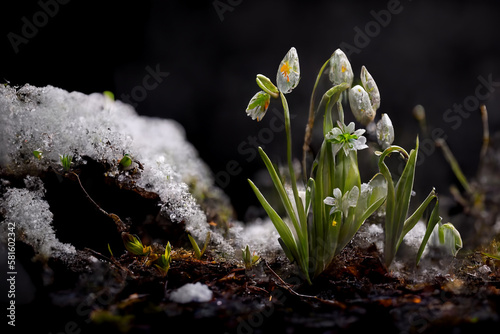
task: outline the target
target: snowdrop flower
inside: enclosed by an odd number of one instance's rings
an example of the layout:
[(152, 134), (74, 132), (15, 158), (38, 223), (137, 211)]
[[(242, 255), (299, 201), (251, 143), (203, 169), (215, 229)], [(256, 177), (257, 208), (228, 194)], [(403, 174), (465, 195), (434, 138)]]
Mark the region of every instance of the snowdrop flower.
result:
[(285, 94), (290, 93), (298, 84), (300, 77), (300, 71), (298, 55), (296, 50), (293, 46), (285, 56), (281, 62), (278, 69), (277, 76), (276, 80), (279, 91)]
[(329, 76), (330, 80), (333, 84), (335, 86), (342, 83), (348, 83), (350, 88), (352, 84), (354, 76), (351, 65), (345, 53), (341, 49), (337, 49), (331, 57), (330, 62), (330, 71)]
[(349, 154), (349, 151), (355, 151), (364, 149), (369, 147), (366, 144), (366, 139), (363, 135), (366, 130), (362, 129), (354, 130), (355, 127), (354, 122), (350, 122), (347, 126), (341, 122), (337, 122), (338, 126), (339, 127), (335, 127), (324, 136), (326, 140), (333, 143), (333, 149), (335, 156), (342, 148), (346, 156)]
[(358, 84), (349, 91), (349, 101), (351, 110), (357, 121), (366, 126), (368, 124), (373, 120), (375, 116), (375, 112), (371, 104), (370, 97), (363, 87)]
[(390, 146), (393, 143), (395, 135), (394, 134), (394, 129), (391, 121), (388, 115), (384, 113), (381, 118), (377, 124), (376, 128), (376, 132), (377, 140), (382, 149), (384, 150)]
[(333, 197), (326, 197), (323, 204), (328, 205), (333, 207), (330, 211), (330, 216), (336, 212), (341, 212), (345, 218), (348, 216), (348, 212), (350, 207), (355, 207), (358, 201), (359, 195), (359, 187), (355, 186), (349, 191), (347, 191), (343, 196), (340, 188), (335, 188), (333, 191)]
[(368, 94), (370, 98), (371, 105), (373, 109), (374, 113), (380, 106), (380, 93), (378, 88), (373, 78), (369, 72), (367, 70), (365, 66), (362, 66), (360, 77), (361, 75), (361, 78), (362, 84)]
[(270, 101), (270, 95), (263, 91), (260, 91), (253, 96), (249, 103), (247, 107), (246, 112), (248, 116), (252, 117), (253, 120), (257, 119), (258, 122), (264, 117), (267, 111)]

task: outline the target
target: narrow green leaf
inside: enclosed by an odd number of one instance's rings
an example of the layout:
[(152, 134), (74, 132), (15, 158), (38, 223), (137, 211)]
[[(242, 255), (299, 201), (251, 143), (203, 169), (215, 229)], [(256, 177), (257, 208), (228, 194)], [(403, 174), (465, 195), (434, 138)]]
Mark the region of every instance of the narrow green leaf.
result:
[(287, 213), (290, 218), (300, 240), (302, 240), (302, 231), (300, 226), (296, 215), (290, 200), (282, 182), (277, 173), (269, 158), (265, 152), (259, 146), (259, 152), (263, 161), (267, 168), (274, 185), (279, 195), (285, 209)]
[(421, 244), (417, 253), (416, 264), (418, 265), (424, 250), (429, 238), (431, 235), (436, 225), (436, 224), (440, 223), (442, 219), (439, 215), (439, 201), (440, 200), (436, 199), (436, 202), (429, 218), (425, 234)]
[(428, 196), (426, 198), (410, 217), (405, 221), (403, 228), (403, 230), (399, 238), (398, 244), (398, 248), (401, 243), (404, 237), (418, 222), (421, 218), (426, 209), (431, 202), (434, 198), (437, 198), (435, 191), (435, 189), (432, 189)]
[(404, 224), (408, 215), (410, 201), (413, 188), (415, 172), (419, 144), (417, 136), (416, 144), (416, 148), (410, 152), (410, 155), (402, 174), (396, 185), (396, 190), (395, 194), (396, 198), (395, 217), (395, 224), (394, 229), (395, 235), (393, 240), (396, 244), (395, 252), (397, 252), (399, 241), (403, 233)]
[(398, 152), (406, 156), (409, 156), (404, 149), (398, 146), (390, 146), (381, 153), (378, 164), (380, 173), (383, 175), (387, 182), (386, 210), (385, 231), (384, 255), (385, 259), (385, 263), (388, 267), (394, 258), (396, 251), (396, 244), (398, 239), (397, 232), (398, 222), (396, 218), (396, 197), (394, 183), (392, 179), (392, 176), (387, 166), (384, 161), (385, 158), (392, 153)]
[(291, 251), (283, 240), (282, 238), (278, 238), (278, 241), (282, 248), (285, 254), (291, 263), (292, 263), (296, 260), (295, 259)]
[(188, 237), (191, 244), (193, 248), (195, 253), (195, 257), (198, 259), (201, 259), (202, 254), (200, 249), (197, 243), (193, 237), (189, 234), (188, 233)]
[(291, 253), (293, 258), (300, 260), (298, 250), (298, 248), (293, 235), (288, 226), (281, 218), (271, 206), (267, 201), (260, 191), (251, 180), (248, 180), (249, 183), (261, 204), (271, 220), (282, 240), (285, 244)]

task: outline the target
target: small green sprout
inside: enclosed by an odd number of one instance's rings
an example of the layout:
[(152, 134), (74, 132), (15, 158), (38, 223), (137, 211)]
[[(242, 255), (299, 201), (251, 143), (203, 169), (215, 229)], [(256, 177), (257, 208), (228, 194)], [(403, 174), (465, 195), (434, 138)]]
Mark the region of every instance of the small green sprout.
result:
[(126, 168), (130, 167), (132, 163), (132, 159), (130, 155), (129, 154), (125, 154), (120, 160), (119, 162), (122, 167)]
[(107, 247), (108, 245), (108, 250), (112, 258), (114, 257), (114, 256), (109, 243), (108, 243)]
[(43, 152), (39, 150), (34, 150), (33, 153), (34, 157), (38, 159), (39, 160), (41, 160), (43, 156)]
[(165, 275), (167, 274), (172, 260), (171, 257), (171, 251), (172, 251), (170, 243), (168, 242), (165, 248), (165, 250), (164, 254), (161, 254), (159, 258), (157, 260), (155, 264), (156, 267)]
[(149, 246), (144, 246), (139, 238), (136, 236), (126, 232), (122, 232), (122, 239), (124, 243), (124, 245), (127, 251), (134, 255), (141, 256), (148, 256), (151, 252), (151, 247)]
[(500, 261), (500, 242), (498, 242), (495, 240), (493, 240), (489, 246), (484, 250), (486, 251), (481, 251), (481, 254), (490, 258), (496, 260)]
[(111, 100), (112, 101), (116, 100), (115, 99), (114, 94), (110, 91), (104, 91), (103, 94), (105, 96)]
[(248, 244), (245, 249), (242, 249), (242, 253), (243, 261), (247, 270), (249, 270), (259, 261), (260, 257), (254, 253), (252, 256), (249, 248)]
[(73, 156), (66, 154), (62, 155), (60, 155), (60, 161), (63, 167), (63, 169), (66, 173), (67, 172), (70, 170), (73, 157)]
[(195, 253), (195, 257), (198, 259), (201, 259), (207, 247), (210, 240), (211, 234), (209, 231), (207, 234), (203, 248), (202, 247), (201, 251), (198, 245), (194, 238), (189, 234), (188, 233), (188, 237), (193, 248)]

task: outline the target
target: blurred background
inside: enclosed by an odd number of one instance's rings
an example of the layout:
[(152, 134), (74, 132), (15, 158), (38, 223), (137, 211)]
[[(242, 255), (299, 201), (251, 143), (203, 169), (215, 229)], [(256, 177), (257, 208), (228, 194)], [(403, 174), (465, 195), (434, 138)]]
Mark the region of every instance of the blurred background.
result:
[[(285, 144), (280, 113), (272, 112), (274, 107), (281, 111), (280, 101), (273, 101), (267, 116), (259, 123), (246, 116), (245, 109), (249, 100), (258, 90), (255, 79), (257, 72), (266, 75), (274, 81), (279, 62), (293, 45), (298, 51), (301, 69), (301, 83), (287, 98), (291, 111), (295, 156), (301, 160), (301, 150), (311, 91), (319, 69), (339, 46), (348, 54), (357, 79), (362, 65), (366, 66), (377, 82), (382, 98), (377, 121), (382, 113), (389, 113), (395, 127), (397, 144), (411, 150), (420, 131), (411, 111), (416, 104), (423, 105), (427, 113), (429, 130), (438, 129), (440, 138), (444, 136), (467, 176), (475, 177), (482, 140), (482, 126), (478, 103), (484, 103), (488, 107), (491, 133), (500, 129), (500, 7), (497, 1), (308, 1), (246, 1), (242, 0), (178, 1), (97, 1), (42, 0), (10, 2), (9, 10), (2, 9), (0, 21), (2, 25), (0, 79), (13, 85), (31, 84), (37, 86), (52, 85), (66, 90), (87, 93), (112, 91), (116, 98), (133, 104), (139, 114), (177, 120), (185, 129), (187, 137), (213, 172), (219, 185), (230, 198), (241, 221), (259, 214), (257, 202), (246, 179), (261, 180), (263, 164), (256, 154), (256, 146), (263, 146), (274, 162), (285, 161)], [(424, 135), (420, 132), (421, 148), (416, 178), (416, 194), (424, 198), (433, 186), (441, 193), (447, 193), (450, 183), (458, 184), (442, 154), (429, 140), (422, 146)], [(367, 173), (361, 176), (366, 183), (371, 175)]]

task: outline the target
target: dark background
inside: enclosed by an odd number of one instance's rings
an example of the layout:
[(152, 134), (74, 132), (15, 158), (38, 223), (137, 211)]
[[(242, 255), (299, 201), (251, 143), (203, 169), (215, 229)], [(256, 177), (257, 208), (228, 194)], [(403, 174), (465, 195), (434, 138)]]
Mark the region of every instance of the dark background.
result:
[[(356, 28), (364, 32), (368, 23), (375, 22), (372, 13), (387, 9), (389, 1), (223, 1), (88, 1), (74, 0), (51, 7), (52, 15), (15, 51), (7, 36), (22, 35), (23, 16), (31, 23), (43, 7), (41, 3), (52, 3), (56, 0), (11, 2), (1, 10), (1, 55), (0, 78), (14, 85), (29, 83), (36, 86), (53, 85), (67, 90), (88, 93), (110, 90), (119, 99), (141, 85), (147, 73), (146, 67), (157, 68), (170, 74), (135, 107), (140, 114), (173, 119), (185, 126), (187, 136), (216, 176), (226, 175), (228, 163), (237, 164), (234, 175), (220, 183), (231, 199), (240, 219), (244, 219), (248, 208), (257, 204), (246, 179), (256, 179), (263, 165), (259, 158), (252, 158), (250, 136), (264, 135), (263, 129), (270, 128), (271, 114), (258, 123), (246, 116), (245, 109), (249, 100), (257, 90), (255, 75), (262, 72), (274, 81), (279, 62), (292, 45), (298, 50), (301, 68), (301, 82), (294, 92), (287, 96), (293, 119), (292, 127), (297, 158), (301, 158), (301, 146), (311, 90), (319, 68), (340, 45), (356, 46)], [(362, 65), (366, 66), (377, 82), (382, 98), (380, 113), (388, 113), (396, 128), (396, 144), (409, 149), (413, 147), (419, 128), (411, 112), (416, 103), (425, 105), (430, 127), (442, 129), (467, 176), (475, 176), (481, 143), (482, 129), (479, 111), (475, 111), (456, 128), (443, 118), (446, 110), (474, 95), (479, 76), (500, 82), (500, 11), (496, 1), (407, 1), (400, 1), (400, 11), (356, 53), (349, 55), (356, 78)], [(421, 162), (416, 178), (417, 196), (425, 196), (434, 185), (439, 192), (446, 193), (449, 185), (456, 182), (440, 152), (430, 145), (420, 154)], [(284, 131), (273, 135), (264, 146), (273, 161), (285, 161)], [(484, 103), (488, 106), (491, 132), (500, 128), (500, 86)], [(220, 15), (214, 7), (223, 2), (229, 7)], [(271, 107), (282, 108), (276, 100)], [(371, 176), (367, 174), (362, 176), (365, 182)], [(237, 150), (241, 145), (248, 151)]]

